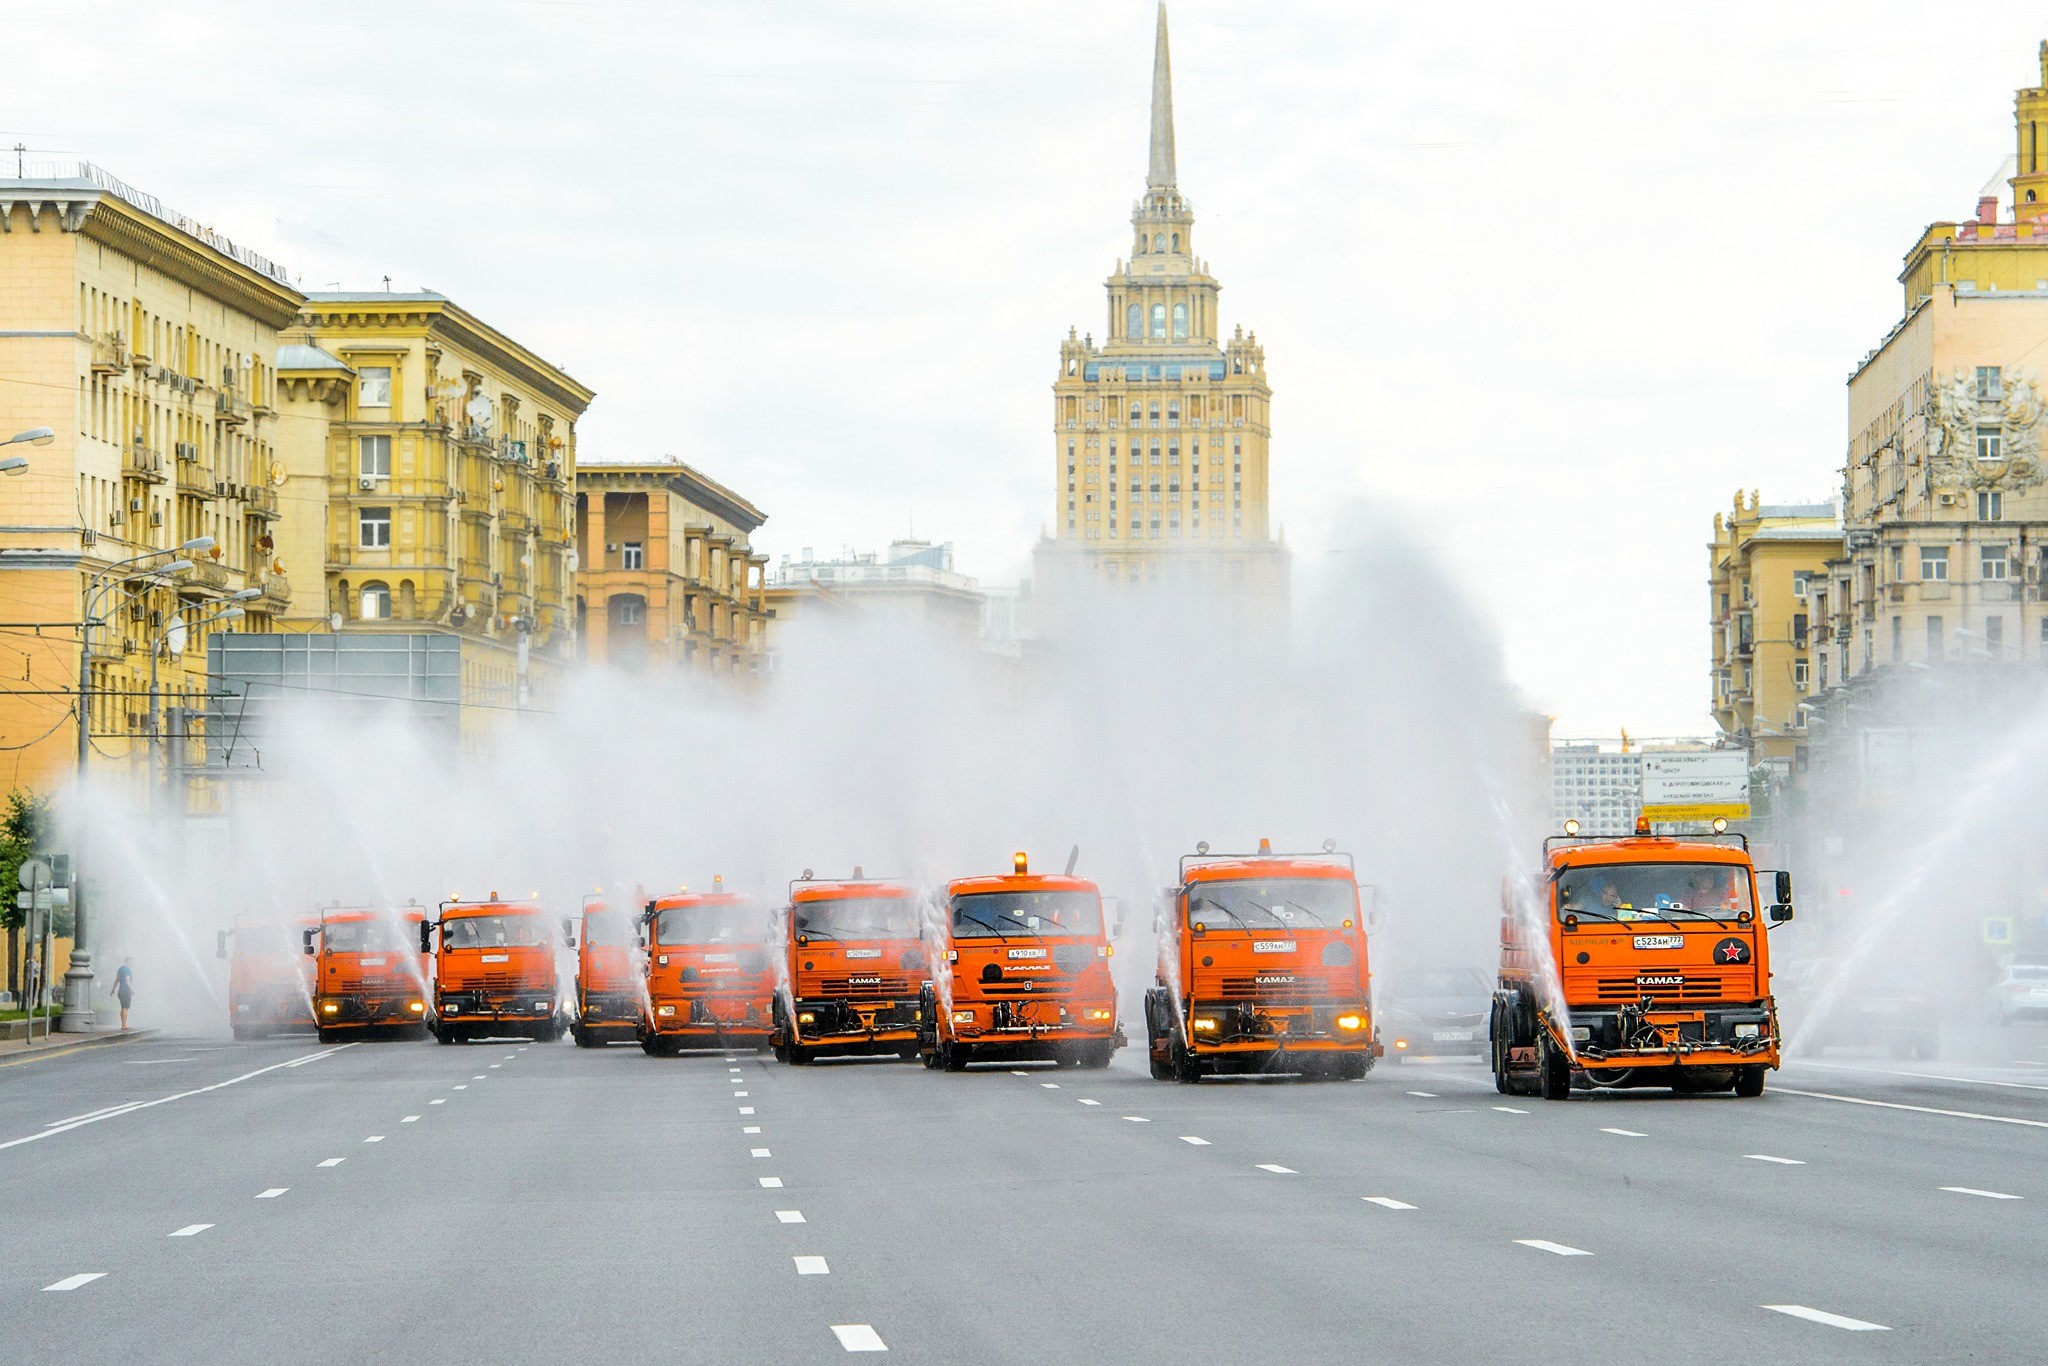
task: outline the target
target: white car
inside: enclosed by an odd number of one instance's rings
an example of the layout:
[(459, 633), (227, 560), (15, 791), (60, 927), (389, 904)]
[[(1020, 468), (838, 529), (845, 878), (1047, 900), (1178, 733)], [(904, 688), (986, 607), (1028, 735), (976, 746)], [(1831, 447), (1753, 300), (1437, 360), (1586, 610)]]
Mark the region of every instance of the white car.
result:
[(2016, 1021), (2029, 1019), (2048, 1020), (2048, 963), (2018, 963), (2008, 967), (1994, 990), (2001, 1025), (2010, 1025)]

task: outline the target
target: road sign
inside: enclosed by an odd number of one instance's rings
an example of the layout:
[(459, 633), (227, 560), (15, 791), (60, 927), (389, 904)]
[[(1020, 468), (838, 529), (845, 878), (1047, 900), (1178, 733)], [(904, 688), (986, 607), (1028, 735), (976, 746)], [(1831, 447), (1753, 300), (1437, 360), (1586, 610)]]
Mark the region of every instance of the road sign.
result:
[(40, 858), (31, 858), (21, 863), (18, 873), (18, 882), (22, 889), (48, 889), (52, 884), (52, 869), (50, 863)]
[(1981, 939), (1986, 945), (2005, 946), (2013, 944), (2015, 923), (2014, 918), (2010, 916), (1985, 916), (1982, 921)]
[(1715, 819), (1741, 820), (1750, 817), (1749, 763), (1745, 752), (1734, 750), (1647, 752), (1642, 757), (1642, 814), (1653, 822), (1704, 821)]

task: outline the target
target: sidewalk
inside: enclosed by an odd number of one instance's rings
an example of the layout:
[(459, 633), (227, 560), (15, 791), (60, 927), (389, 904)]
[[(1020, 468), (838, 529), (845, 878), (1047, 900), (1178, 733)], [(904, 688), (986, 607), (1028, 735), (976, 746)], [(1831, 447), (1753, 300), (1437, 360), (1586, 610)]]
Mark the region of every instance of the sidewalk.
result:
[(75, 1034), (55, 1033), (45, 1042), (39, 1022), (36, 1037), (32, 1044), (20, 1038), (0, 1039), (0, 1067), (21, 1064), (47, 1057), (58, 1057), (97, 1047), (152, 1038), (160, 1032), (154, 1029), (102, 1030)]

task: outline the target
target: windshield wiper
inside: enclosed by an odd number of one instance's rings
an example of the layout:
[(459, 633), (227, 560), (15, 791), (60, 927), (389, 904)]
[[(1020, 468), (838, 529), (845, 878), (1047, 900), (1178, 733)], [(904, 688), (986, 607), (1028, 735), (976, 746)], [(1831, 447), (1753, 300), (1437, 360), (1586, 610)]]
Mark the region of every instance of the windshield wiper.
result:
[(997, 936), (1007, 941), (1009, 937), (995, 924), (964, 912), (955, 912), (957, 919), (981, 926)]

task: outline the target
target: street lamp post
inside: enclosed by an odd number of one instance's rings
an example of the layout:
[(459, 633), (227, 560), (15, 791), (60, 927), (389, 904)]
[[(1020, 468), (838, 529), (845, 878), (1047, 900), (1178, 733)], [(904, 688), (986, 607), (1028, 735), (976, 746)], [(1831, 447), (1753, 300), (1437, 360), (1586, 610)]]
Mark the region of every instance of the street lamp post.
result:
[[(94, 615), (105, 594), (113, 588), (137, 578), (182, 572), (192, 567), (189, 561), (178, 559), (146, 569), (140, 567), (164, 557), (211, 549), (215, 538), (202, 535), (173, 548), (154, 550), (113, 564), (87, 577), (81, 621), (79, 672), (76, 696), (76, 784), (82, 791), (88, 770), (92, 700), (90, 660), (91, 631), (95, 625), (104, 624)], [(89, 1032), (95, 1023), (90, 999), (93, 979), (84, 878), (83, 823), (73, 837), (73, 944), (64, 984), (61, 1032)], [(117, 571), (133, 569), (136, 573), (117, 576)]]
[[(0, 447), (21, 444), (41, 446), (51, 444), (55, 437), (54, 429), (47, 427), (36, 427), (17, 434), (13, 437), (0, 442)], [(31, 463), (24, 456), (0, 457), (0, 474), (13, 476), (26, 473)]]
[(188, 623), (176, 620), (169, 623), (151, 640), (151, 669), (148, 724), (151, 803), (154, 810), (159, 773), (161, 744), (159, 722), (160, 710), (159, 663), (163, 647), (173, 631), (195, 629), (218, 621), (239, 619), (245, 615), (244, 609), (236, 604), (262, 597), (262, 589), (248, 587), (229, 596), (228, 604), (219, 610)]

